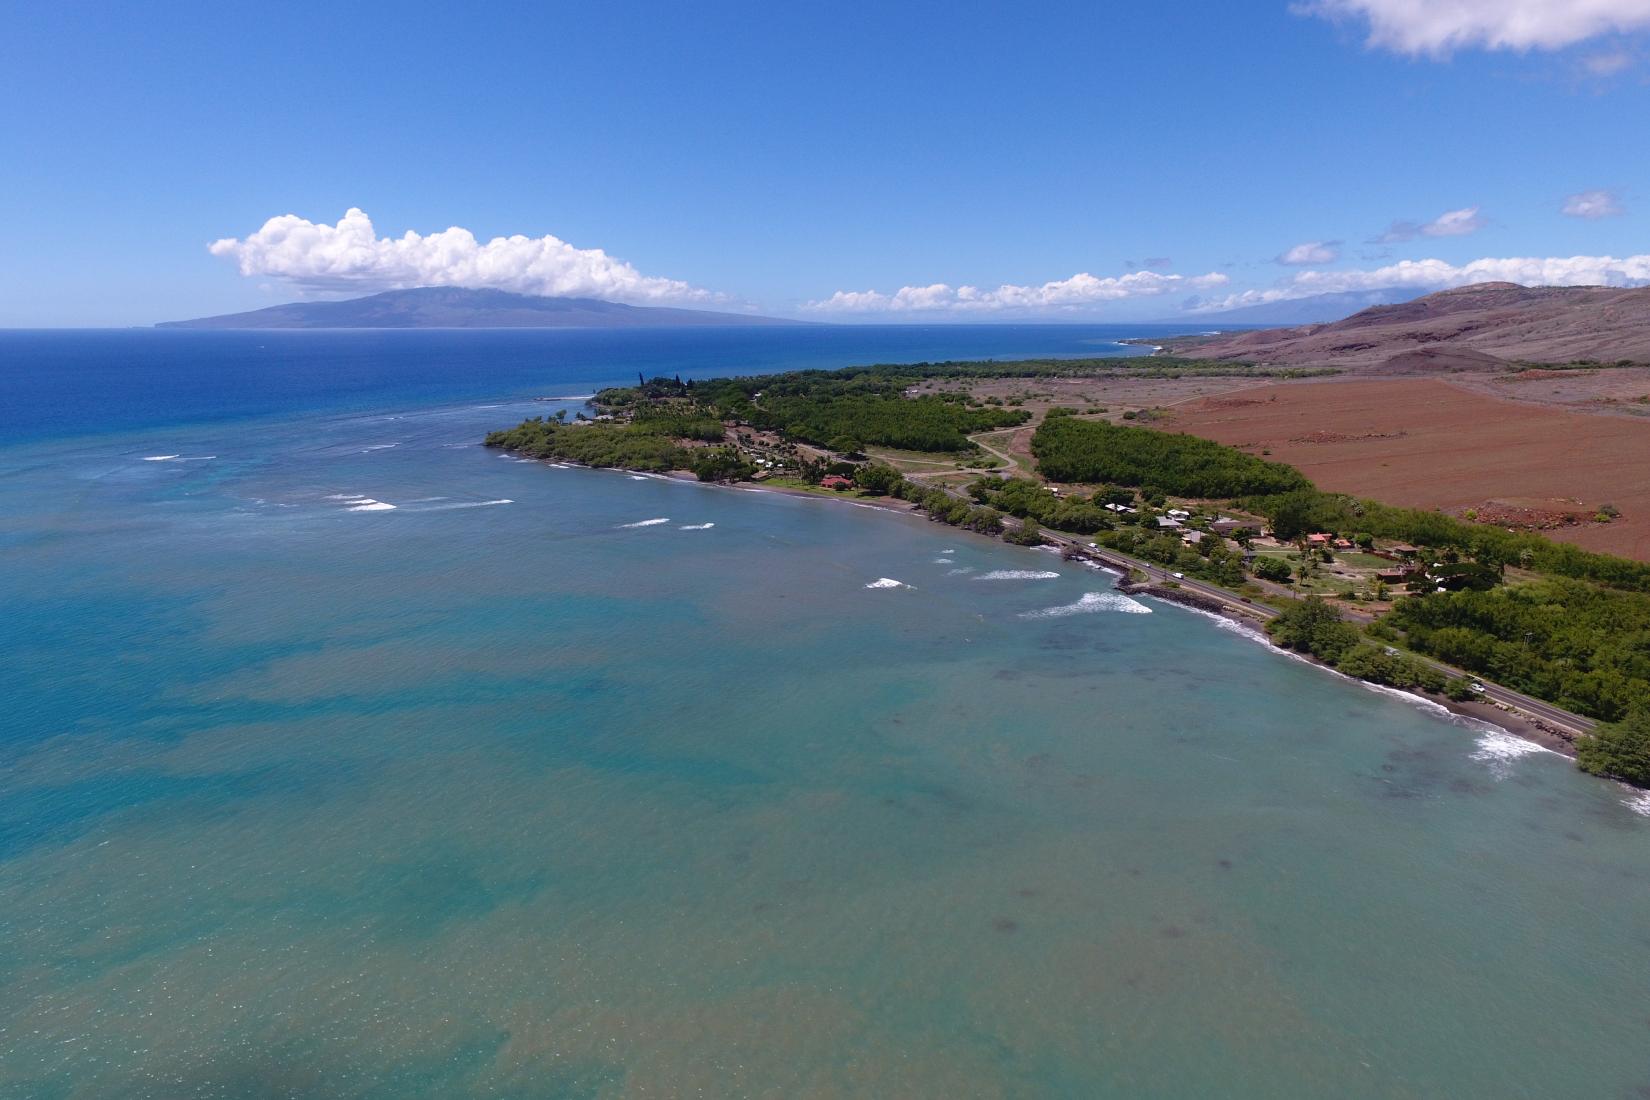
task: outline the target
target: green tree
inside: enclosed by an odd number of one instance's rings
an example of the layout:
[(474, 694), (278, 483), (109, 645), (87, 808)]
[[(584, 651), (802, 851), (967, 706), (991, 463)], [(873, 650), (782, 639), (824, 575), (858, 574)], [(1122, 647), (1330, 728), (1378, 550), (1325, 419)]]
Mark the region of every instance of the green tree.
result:
[(1638, 706), (1618, 723), (1600, 725), (1592, 734), (1579, 738), (1576, 743), (1578, 766), (1590, 773), (1617, 779), (1642, 787), (1650, 785), (1650, 707)]
[(883, 463), (869, 463), (858, 468), (854, 475), (856, 485), (867, 492), (878, 494), (888, 494), (895, 483), (903, 480), (902, 475), (893, 466)]

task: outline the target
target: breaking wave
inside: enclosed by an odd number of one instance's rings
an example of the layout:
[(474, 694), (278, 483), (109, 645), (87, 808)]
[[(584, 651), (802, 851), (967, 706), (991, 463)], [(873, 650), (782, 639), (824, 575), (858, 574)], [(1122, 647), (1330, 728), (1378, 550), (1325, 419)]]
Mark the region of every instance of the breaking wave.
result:
[(142, 461), (153, 462), (171, 461), (177, 459), (181, 456), (174, 454), (168, 455), (145, 456)]
[(1109, 592), (1090, 592), (1084, 594), (1076, 603), (1021, 613), (1021, 618), (1033, 619), (1058, 618), (1081, 614), (1105, 612), (1115, 612), (1131, 614), (1152, 614), (1152, 609), (1125, 595)]
[(868, 589), (886, 589), (891, 588), (910, 587), (904, 583), (892, 578), (882, 577), (863, 586)]
[(359, 502), (350, 506), (346, 510), (352, 512), (375, 512), (393, 510), (398, 506), (391, 503), (383, 502), (370, 498), (361, 498)]
[(419, 513), (475, 508), (513, 504), (514, 500), (507, 497), (493, 500), (445, 503), (414, 510)]
[(1488, 764), (1491, 772), (1499, 779), (1506, 779), (1511, 773), (1512, 765), (1517, 759), (1529, 755), (1554, 751), (1533, 742), (1522, 739), (1497, 727), (1483, 729), (1476, 741), (1476, 748), (1470, 759)]
[(711, 529), (715, 526), (715, 522), (704, 522), (706, 523), (681, 525), (678, 529), (691, 531)]
[(1044, 570), (992, 570), (972, 578), (979, 581), (1010, 580), (1032, 580), (1055, 579), (1061, 575), (1057, 572)]
[(642, 528), (669, 523), (670, 521), (668, 517), (654, 518), (618, 525), (620, 529)]

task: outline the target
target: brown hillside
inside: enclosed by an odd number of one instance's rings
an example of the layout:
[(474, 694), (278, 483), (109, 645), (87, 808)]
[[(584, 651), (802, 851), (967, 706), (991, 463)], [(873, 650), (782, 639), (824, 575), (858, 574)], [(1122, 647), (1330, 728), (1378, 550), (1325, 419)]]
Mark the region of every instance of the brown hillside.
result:
[(1484, 283), (1433, 294), (1401, 304), (1373, 307), (1334, 323), (1242, 333), (1169, 344), (1169, 352), (1190, 357), (1244, 359), (1285, 366), (1328, 365), (1387, 373), (1427, 373), (1452, 370), (1480, 370), (1510, 361), (1559, 362), (1586, 360), (1650, 362), (1650, 287), (1625, 289), (1602, 287), (1527, 287), (1510, 283)]

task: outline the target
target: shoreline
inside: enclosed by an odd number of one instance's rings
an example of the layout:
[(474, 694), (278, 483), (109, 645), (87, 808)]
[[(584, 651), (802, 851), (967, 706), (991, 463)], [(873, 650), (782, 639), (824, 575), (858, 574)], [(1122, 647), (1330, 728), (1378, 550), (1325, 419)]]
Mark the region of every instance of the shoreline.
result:
[[(1152, 582), (1130, 583), (1126, 572), (1101, 560), (1089, 563), (1114, 575), (1113, 589), (1127, 595), (1144, 595), (1231, 623), (1285, 657), (1300, 660), (1374, 690), (1397, 693), (1419, 703), (1438, 707), (1450, 714), (1475, 721), (1573, 760), (1575, 753), (1573, 739), (1551, 729), (1531, 717), (1505, 709), (1488, 702), (1459, 702), (1440, 696), (1382, 685), (1349, 676), (1313, 656), (1273, 645), (1251, 607), (1183, 589), (1171, 589)], [(923, 515), (915, 503), (889, 498), (872, 503), (856, 498), (783, 486), (765, 486), (759, 482), (703, 482), (687, 469), (662, 473), (623, 470), (665, 480), (812, 500), (834, 500), (857, 507), (900, 515)], [(957, 533), (997, 541), (963, 528)], [(601, 469), (565, 461), (561, 464), (583, 469)]]

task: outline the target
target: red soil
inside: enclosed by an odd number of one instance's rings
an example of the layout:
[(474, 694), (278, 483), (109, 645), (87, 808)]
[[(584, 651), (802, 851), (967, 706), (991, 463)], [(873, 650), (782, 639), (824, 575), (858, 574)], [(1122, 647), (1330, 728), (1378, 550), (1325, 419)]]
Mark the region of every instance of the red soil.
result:
[[(1207, 398), (1180, 406), (1161, 426), (1210, 438), (1296, 466), (1322, 488), (1361, 495), (1397, 505), (1443, 509), (1456, 515), (1475, 507), (1481, 520), (1525, 518), (1549, 537), (1601, 551), (1650, 562), (1650, 423), (1628, 418), (1574, 413), (1472, 393), (1438, 379), (1285, 383), (1245, 391), (1240, 399)], [(1588, 517), (1608, 502), (1622, 513), (1613, 522), (1563, 525), (1560, 516)]]

